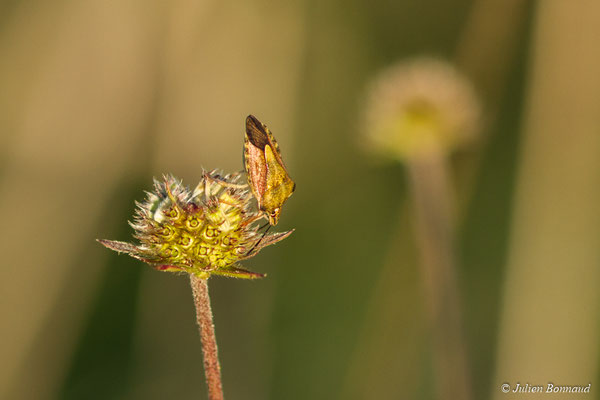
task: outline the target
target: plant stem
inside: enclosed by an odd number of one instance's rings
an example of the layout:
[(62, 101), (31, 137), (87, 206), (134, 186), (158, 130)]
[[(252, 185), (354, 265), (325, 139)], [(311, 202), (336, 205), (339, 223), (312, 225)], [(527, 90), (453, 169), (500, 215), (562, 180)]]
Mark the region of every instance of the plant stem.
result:
[(191, 274), (190, 279), (196, 311), (203, 352), (204, 367), (209, 396), (209, 400), (223, 400), (223, 394), (220, 369), (216, 339), (208, 289), (207, 279), (200, 278)]
[(450, 191), (444, 155), (436, 152), (413, 160), (408, 165), (410, 182), (414, 200), (417, 239), (421, 256), (422, 275), (429, 314), (433, 343), (433, 357), (436, 382), (437, 399), (446, 400), (468, 400), (472, 398), (468, 364), (462, 329), (461, 307), (454, 258), (454, 234)]

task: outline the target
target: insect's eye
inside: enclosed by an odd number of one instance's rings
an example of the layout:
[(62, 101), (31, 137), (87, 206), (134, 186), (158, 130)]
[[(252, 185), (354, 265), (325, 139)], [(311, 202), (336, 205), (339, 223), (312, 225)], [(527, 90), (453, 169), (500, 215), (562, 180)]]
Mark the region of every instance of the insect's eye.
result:
[(271, 218), (272, 217), (276, 217), (279, 213), (279, 210), (281, 209), (277, 208), (275, 210), (270, 213)]

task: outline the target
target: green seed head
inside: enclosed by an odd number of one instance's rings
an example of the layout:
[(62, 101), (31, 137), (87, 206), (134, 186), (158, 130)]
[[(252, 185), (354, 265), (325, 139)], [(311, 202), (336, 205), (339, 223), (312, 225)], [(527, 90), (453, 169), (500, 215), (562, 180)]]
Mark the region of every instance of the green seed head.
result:
[(193, 191), (171, 176), (166, 176), (163, 181), (155, 180), (154, 191), (149, 193), (145, 202), (138, 203), (134, 221), (129, 223), (135, 230), (134, 237), (139, 240), (139, 244), (135, 244), (106, 240), (99, 240), (104, 246), (119, 252), (124, 252), (151, 265), (158, 270), (187, 272), (205, 279), (213, 274), (251, 279), (265, 276), (236, 266), (237, 262), (255, 255), (264, 247), (287, 237), (292, 231), (267, 235), (258, 232), (258, 222), (263, 216), (252, 204), (252, 196), (246, 184), (240, 182), (240, 174), (233, 174), (222, 176), (215, 171), (204, 173), (200, 182)]

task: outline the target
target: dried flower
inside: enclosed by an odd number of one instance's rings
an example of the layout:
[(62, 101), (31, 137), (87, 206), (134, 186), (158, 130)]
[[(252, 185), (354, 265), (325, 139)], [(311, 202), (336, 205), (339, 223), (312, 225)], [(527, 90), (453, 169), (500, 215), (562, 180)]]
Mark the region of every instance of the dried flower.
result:
[(422, 58), (393, 66), (381, 73), (374, 81), (368, 90), (365, 118), (365, 133), (373, 151), (387, 155), (394, 159), (406, 160), (433, 151), (449, 152), (472, 139), (478, 129), (480, 114), (480, 107), (470, 83), (456, 71), (452, 65), (443, 61), (427, 58)]
[(193, 191), (183, 186), (182, 182), (171, 176), (165, 176), (163, 182), (154, 180), (154, 192), (148, 194), (145, 202), (137, 204), (135, 219), (130, 224), (135, 230), (134, 237), (141, 241), (139, 245), (123, 242), (107, 240), (98, 240), (105, 246), (118, 252), (123, 252), (150, 265), (158, 270), (165, 271), (185, 272), (204, 278), (214, 275), (251, 279), (264, 277), (264, 275), (241, 268), (236, 262), (255, 256), (262, 248), (280, 241), (290, 235), (293, 231), (264, 235), (259, 232), (258, 221), (265, 217), (251, 205), (252, 196), (246, 183), (239, 183), (240, 173), (221, 176), (216, 170), (204, 174), (199, 184)]

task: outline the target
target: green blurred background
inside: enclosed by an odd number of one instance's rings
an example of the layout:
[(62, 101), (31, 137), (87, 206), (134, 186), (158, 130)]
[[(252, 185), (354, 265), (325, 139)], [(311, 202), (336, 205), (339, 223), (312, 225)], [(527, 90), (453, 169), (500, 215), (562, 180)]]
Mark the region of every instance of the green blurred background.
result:
[(156, 271), (135, 260), (109, 252), (94, 241), (98, 238), (129, 240), (132, 231), (126, 223), (156, 176), (171, 172), (192, 186), (200, 179), (201, 169), (241, 170), (244, 119), (250, 112), (268, 124), (278, 139), (297, 189), (286, 205), (277, 230), (297, 229), (290, 238), (245, 263), (245, 267), (269, 274), (265, 280), (250, 282), (214, 277), (210, 282), (226, 399), (435, 399), (431, 342), (413, 233), (409, 191), (403, 165), (376, 164), (364, 151), (359, 129), (366, 85), (380, 69), (413, 56), (434, 55), (454, 63), (475, 85), (486, 113), (480, 141), (452, 157), (458, 211), (458, 276), (474, 399), (513, 398), (500, 392), (500, 383), (592, 385), (591, 393), (572, 398), (598, 398), (598, 295), (600, 242), (600, 3), (596, 0), (455, 0), (243, 2), (195, 1), (37, 1), (0, 2), (0, 208), (3, 267), (0, 271), (1, 342), (0, 397), (6, 399), (205, 399), (201, 354), (188, 279)]

